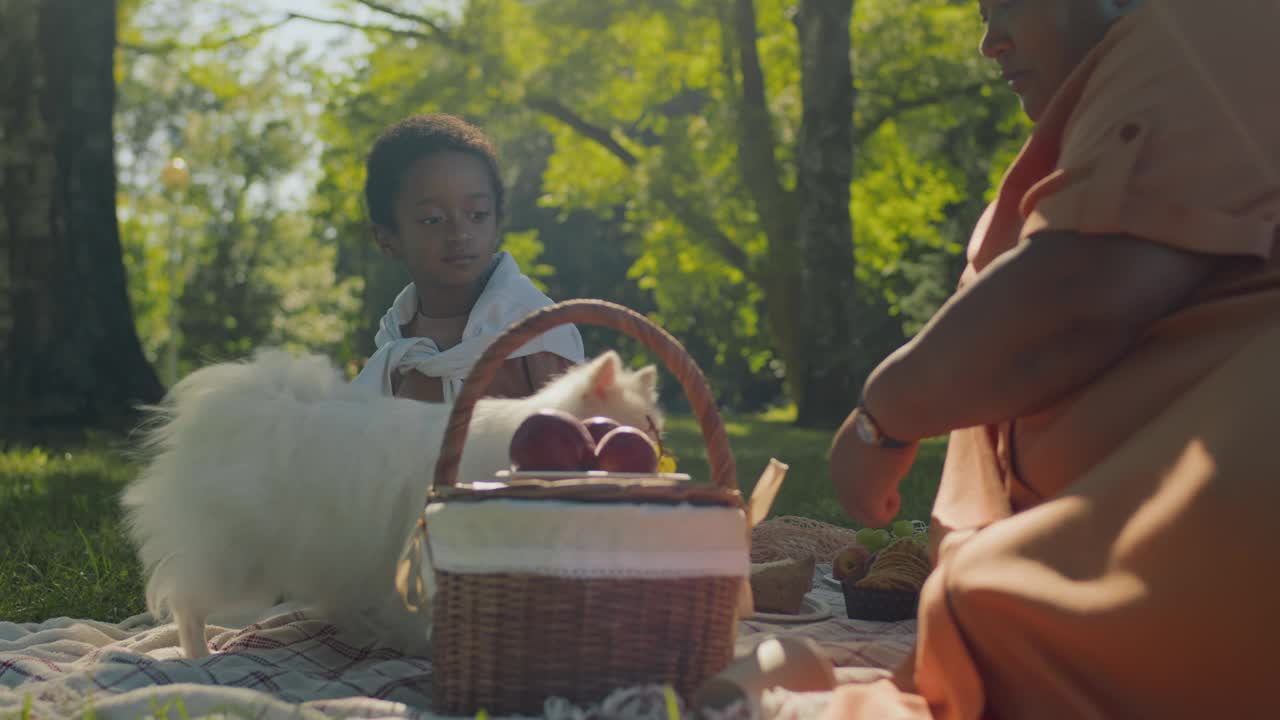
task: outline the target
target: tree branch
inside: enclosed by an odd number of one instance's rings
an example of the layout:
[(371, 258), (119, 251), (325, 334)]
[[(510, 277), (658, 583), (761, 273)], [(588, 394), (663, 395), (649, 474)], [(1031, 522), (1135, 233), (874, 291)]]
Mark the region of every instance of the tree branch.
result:
[[(438, 42), (457, 50), (466, 50), (465, 46), (428, 19), (419, 18), (406, 13), (397, 13), (389, 9), (384, 11), (396, 16), (423, 22), (432, 32), (428, 32), (377, 24), (363, 24), (339, 18), (328, 18), (315, 16), (305, 13), (290, 11), (281, 19), (253, 27), (241, 33), (217, 39), (203, 40), (189, 45), (174, 41), (157, 44), (139, 44), (120, 41), (117, 45), (123, 50), (143, 54), (164, 54), (179, 50), (213, 50), (252, 38), (296, 20), (345, 27), (364, 32), (376, 32), (428, 42)], [(374, 9), (382, 10), (377, 4), (360, 0)]]
[(446, 31), (439, 27), (434, 20), (425, 16), (412, 13), (389, 6), (375, 0), (356, 0), (361, 4), (376, 11), (401, 19), (424, 25), (439, 33), (446, 33)]
[(432, 33), (383, 25), (371, 25), (358, 23), (337, 18), (324, 18), (291, 11), (287, 15), (287, 20), (297, 19), (320, 24), (326, 24), (346, 27), (365, 32), (379, 32), (395, 36), (427, 41), (437, 41), (450, 42), (448, 37), (439, 37)]
[[(763, 110), (767, 111), (767, 102), (764, 85), (763, 73), (759, 58), (757, 44), (758, 31), (753, 0), (735, 0), (733, 24), (739, 59), (739, 63), (742, 79), (742, 105), (756, 112)], [(755, 120), (768, 119), (766, 114), (763, 118), (751, 118)]]
[(737, 68), (734, 58), (734, 49), (736, 45), (734, 38), (732, 12), (729, 4), (730, 0), (717, 0), (716, 9), (719, 28), (720, 50), (720, 68), (726, 80), (729, 97), (736, 97), (738, 93)]
[[(752, 271), (748, 255), (728, 237), (711, 217), (698, 211), (686, 200), (664, 185), (654, 189), (654, 197), (671, 211), (681, 223), (694, 234), (703, 237), (715, 252), (754, 281), (757, 277)], [(526, 105), (565, 124), (582, 136), (606, 149), (628, 167), (634, 167), (638, 162), (638, 158), (618, 142), (607, 128), (590, 122), (559, 101), (551, 98), (541, 97), (530, 97), (525, 100)]]
[(653, 189), (655, 197), (672, 212), (683, 225), (695, 234), (706, 239), (712, 249), (727, 262), (742, 272), (748, 279), (758, 284), (760, 279), (753, 270), (747, 254), (728, 237), (711, 217), (698, 211), (686, 200), (677, 195), (669, 186), (663, 185)]
[[(728, 23), (730, 27), (721, 33), (722, 42), (735, 44), (741, 93), (732, 93), (737, 134), (737, 161), (739, 178), (751, 198), (768, 243), (769, 271), (787, 273), (797, 265), (797, 257), (788, 244), (794, 228), (795, 194), (785, 188), (776, 155), (776, 145), (757, 46), (758, 28), (753, 0), (733, 0), (733, 8), (721, 3), (719, 15), (721, 24)], [(732, 76), (733, 52), (722, 53), (726, 73)]]
[(865, 138), (875, 134), (884, 124), (901, 116), (908, 112), (962, 97), (970, 96), (993, 83), (986, 81), (963, 86), (950, 88), (934, 94), (893, 103), (884, 110), (871, 118), (857, 125), (859, 138)]
[(741, 77), (741, 93), (736, 104), (739, 134), (738, 152), (743, 182), (751, 193), (762, 222), (771, 239), (779, 238), (782, 228), (789, 224), (788, 211), (788, 194), (781, 184), (781, 176), (776, 157), (776, 145), (757, 46), (757, 23), (753, 0), (735, 0), (732, 20)]
[(202, 50), (213, 50), (246, 40), (282, 26), (289, 22), (292, 18), (287, 16), (279, 20), (250, 28), (244, 32), (222, 38), (202, 40), (196, 43), (188, 45), (174, 41), (156, 44), (142, 44), (119, 41), (117, 46), (124, 50), (140, 54), (166, 54), (180, 49), (201, 51)]
[(544, 97), (528, 97), (525, 102), (530, 108), (543, 113), (564, 123), (581, 135), (603, 147), (629, 167), (636, 165), (638, 161), (635, 155), (621, 145), (607, 128), (591, 123), (556, 99)]
[(425, 16), (394, 8), (376, 0), (356, 0), (361, 4), (371, 9), (399, 19), (410, 21), (428, 28), (437, 40), (448, 46), (460, 49), (466, 49), (466, 44), (460, 41), (448, 30), (442, 27), (434, 20)]

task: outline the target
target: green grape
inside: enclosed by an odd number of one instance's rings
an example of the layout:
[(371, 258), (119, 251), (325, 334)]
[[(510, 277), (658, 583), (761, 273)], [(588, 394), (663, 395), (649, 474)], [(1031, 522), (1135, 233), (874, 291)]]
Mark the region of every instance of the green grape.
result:
[(908, 538), (912, 536), (915, 530), (913, 523), (909, 520), (899, 520), (891, 526), (892, 533), (894, 537), (903, 538)]
[(873, 553), (877, 552), (887, 546), (893, 539), (889, 532), (883, 529), (864, 528), (856, 532), (855, 539), (858, 544)]

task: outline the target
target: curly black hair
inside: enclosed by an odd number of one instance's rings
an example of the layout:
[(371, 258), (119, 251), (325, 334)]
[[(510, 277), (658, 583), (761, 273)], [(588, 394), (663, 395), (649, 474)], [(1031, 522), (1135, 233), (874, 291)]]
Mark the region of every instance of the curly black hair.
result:
[(394, 210), (394, 201), (407, 170), (421, 158), (442, 152), (458, 152), (472, 155), (485, 163), (489, 170), (493, 187), (496, 219), (502, 220), (505, 189), (498, 166), (497, 153), (491, 141), (478, 127), (455, 116), (440, 112), (408, 117), (385, 129), (375, 142), (368, 156), (366, 166), (365, 198), (372, 222), (398, 230)]

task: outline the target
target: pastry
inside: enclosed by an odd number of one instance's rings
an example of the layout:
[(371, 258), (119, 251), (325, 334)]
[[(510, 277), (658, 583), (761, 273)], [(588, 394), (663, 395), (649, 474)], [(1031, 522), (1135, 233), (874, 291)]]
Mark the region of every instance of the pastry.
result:
[(786, 614), (799, 614), (805, 595), (810, 591), (816, 562), (812, 554), (800, 558), (790, 558), (766, 563), (752, 564), (750, 582), (756, 611)]

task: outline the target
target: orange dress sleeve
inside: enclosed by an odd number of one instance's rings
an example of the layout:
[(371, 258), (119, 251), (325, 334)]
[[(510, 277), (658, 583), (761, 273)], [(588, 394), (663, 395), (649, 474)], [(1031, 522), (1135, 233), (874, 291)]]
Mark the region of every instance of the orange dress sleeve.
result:
[(1136, 22), (1121, 22), (1104, 38), (1102, 52), (1092, 53), (1070, 79), (1062, 103), (1075, 100), (1065, 118), (1056, 168), (1021, 197), (1022, 239), (1043, 231), (1064, 230), (1090, 234), (1125, 234), (1196, 253), (1270, 258), (1280, 234), (1280, 99), (1274, 80), (1269, 89), (1258, 56), (1276, 54), (1259, 50), (1255, 43), (1275, 44), (1275, 28), (1280, 27), (1280, 6), (1256, 0), (1225, 2), (1170, 2), (1150, 2)]

